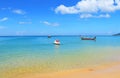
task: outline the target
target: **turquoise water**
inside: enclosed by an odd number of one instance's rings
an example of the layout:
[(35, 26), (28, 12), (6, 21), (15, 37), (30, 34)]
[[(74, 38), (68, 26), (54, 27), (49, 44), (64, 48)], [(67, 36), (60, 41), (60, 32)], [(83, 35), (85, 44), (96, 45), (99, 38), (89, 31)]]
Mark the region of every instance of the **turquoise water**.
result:
[[(59, 37), (54, 37), (50, 38), (44, 37), (0, 37), (0, 72), (6, 72), (10, 70), (14, 70), (18, 72), (21, 69), (27, 72), (29, 71), (40, 72), (56, 71), (68, 69), (78, 68), (95, 66), (97, 65), (114, 62), (120, 62), (120, 56), (119, 58), (120, 52), (120, 37), (114, 36), (98, 36), (96, 40), (97, 41), (85, 41), (80, 39), (80, 37), (74, 36), (61, 37), (63, 36)], [(53, 43), (55, 39), (59, 39), (61, 43), (61, 45), (54, 45)]]

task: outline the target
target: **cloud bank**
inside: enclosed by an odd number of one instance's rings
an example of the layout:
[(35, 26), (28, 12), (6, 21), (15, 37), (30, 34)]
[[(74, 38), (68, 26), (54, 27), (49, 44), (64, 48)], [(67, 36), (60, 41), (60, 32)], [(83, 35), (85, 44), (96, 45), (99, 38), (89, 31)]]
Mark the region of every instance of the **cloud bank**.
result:
[(114, 11), (120, 10), (120, 0), (83, 0), (79, 1), (76, 5), (71, 6), (67, 6), (60, 4), (62, 5), (57, 6), (57, 8), (55, 10), (56, 13), (65, 14), (80, 14), (80, 17), (83, 18), (92, 18), (90, 17), (98, 18), (102, 18), (102, 17), (106, 18), (110, 17), (110, 14), (108, 13), (116, 12)]

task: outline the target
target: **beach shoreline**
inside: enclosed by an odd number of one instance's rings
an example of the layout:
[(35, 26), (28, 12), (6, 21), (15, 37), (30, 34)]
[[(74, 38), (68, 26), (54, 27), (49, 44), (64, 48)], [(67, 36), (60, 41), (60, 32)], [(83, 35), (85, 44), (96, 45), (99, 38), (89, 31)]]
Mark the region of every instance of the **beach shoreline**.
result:
[(57, 72), (47, 73), (41, 73), (43, 74), (39, 73), (34, 73), (19, 75), (18, 78), (120, 78), (120, 73), (119, 75), (120, 71), (120, 63), (115, 63), (108, 65), (104, 65), (98, 66), (94, 68), (84, 68), (78, 69), (66, 70)]

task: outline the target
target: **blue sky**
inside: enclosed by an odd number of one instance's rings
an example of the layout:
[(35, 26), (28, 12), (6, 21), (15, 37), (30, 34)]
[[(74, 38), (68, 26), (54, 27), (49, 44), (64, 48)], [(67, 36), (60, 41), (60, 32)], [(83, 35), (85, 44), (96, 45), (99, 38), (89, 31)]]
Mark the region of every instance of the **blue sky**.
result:
[(105, 34), (109, 35), (110, 34), (119, 33), (120, 31), (120, 21), (119, 23), (120, 17), (120, 0), (2, 0), (0, 3), (0, 34), (1, 36), (6, 35), (49, 35), (77, 35), (84, 34), (101, 35)]

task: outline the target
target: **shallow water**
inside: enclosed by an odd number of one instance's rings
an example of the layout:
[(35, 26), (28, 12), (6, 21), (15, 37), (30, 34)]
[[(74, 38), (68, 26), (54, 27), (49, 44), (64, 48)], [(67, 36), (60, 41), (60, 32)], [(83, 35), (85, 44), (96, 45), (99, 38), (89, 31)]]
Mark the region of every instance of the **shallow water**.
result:
[[(104, 64), (108, 64), (112, 62), (120, 62), (120, 56), (119, 58), (120, 52), (120, 37), (110, 36), (98, 36), (96, 40), (97, 41), (85, 41), (80, 39), (80, 37), (74, 36), (76, 37), (71, 36), (65, 37), (54, 37), (50, 38), (44, 37), (0, 37), (0, 73), (1, 78), (5, 78), (6, 74), (8, 75), (8, 78), (13, 77), (11, 76), (16, 75), (22, 73), (30, 73), (37, 72), (44, 73), (49, 72), (60, 71), (68, 69), (73, 69), (86, 67), (90, 67), (99, 65)], [(53, 43), (55, 39), (59, 39), (61, 43), (61, 45), (54, 45)]]

